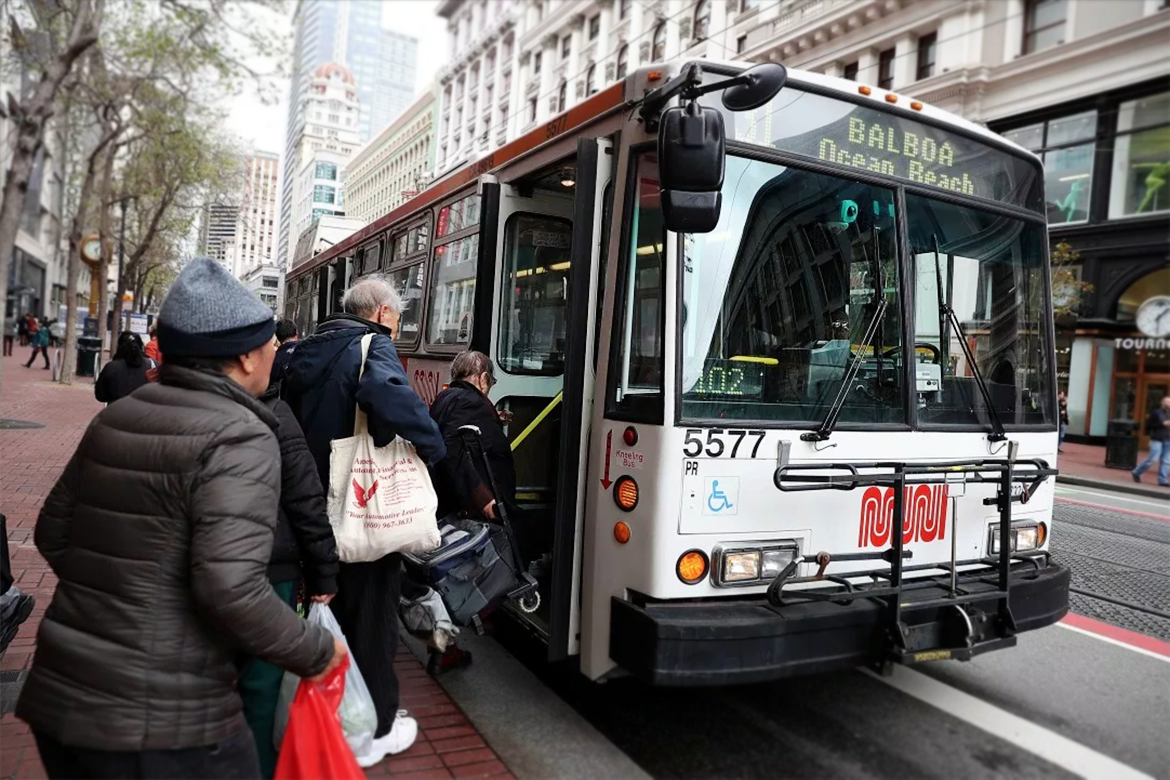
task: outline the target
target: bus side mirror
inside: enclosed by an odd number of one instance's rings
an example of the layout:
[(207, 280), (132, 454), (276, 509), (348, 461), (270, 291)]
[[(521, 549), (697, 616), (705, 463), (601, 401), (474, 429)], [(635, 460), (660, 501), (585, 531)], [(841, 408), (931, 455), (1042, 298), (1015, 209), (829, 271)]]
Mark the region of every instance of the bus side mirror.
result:
[(666, 228), (674, 232), (699, 233), (711, 232), (719, 222), (726, 147), (723, 118), (719, 110), (701, 107), (696, 101), (685, 106), (667, 109), (661, 115), (658, 137), (658, 154), (661, 204)]

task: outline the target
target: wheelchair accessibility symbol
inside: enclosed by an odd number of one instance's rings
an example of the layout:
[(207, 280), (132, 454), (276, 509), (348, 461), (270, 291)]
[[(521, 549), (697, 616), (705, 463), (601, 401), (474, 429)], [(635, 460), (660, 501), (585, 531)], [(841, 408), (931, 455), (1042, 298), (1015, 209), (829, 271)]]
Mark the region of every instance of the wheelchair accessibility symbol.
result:
[(734, 477), (705, 478), (703, 514), (709, 516), (738, 515), (738, 497), (739, 479)]

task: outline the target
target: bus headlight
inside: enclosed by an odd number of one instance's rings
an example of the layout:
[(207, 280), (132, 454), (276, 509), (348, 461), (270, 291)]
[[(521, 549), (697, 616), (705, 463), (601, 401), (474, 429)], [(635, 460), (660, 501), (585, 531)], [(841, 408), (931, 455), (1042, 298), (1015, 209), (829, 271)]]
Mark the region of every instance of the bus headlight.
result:
[[(1010, 533), (1010, 552), (1021, 552), (1035, 550), (1044, 545), (1046, 538), (1046, 527), (1044, 523), (1014, 525)], [(1000, 555), (1000, 535), (999, 524), (990, 527), (989, 534), (989, 548), (992, 555)]]
[(741, 582), (759, 580), (760, 574), (762, 551), (756, 551), (727, 553), (723, 557), (722, 564), (721, 581), (727, 583)]
[(779, 543), (720, 545), (713, 550), (713, 584), (720, 586), (748, 585), (772, 581), (797, 555), (797, 542), (785, 540)]

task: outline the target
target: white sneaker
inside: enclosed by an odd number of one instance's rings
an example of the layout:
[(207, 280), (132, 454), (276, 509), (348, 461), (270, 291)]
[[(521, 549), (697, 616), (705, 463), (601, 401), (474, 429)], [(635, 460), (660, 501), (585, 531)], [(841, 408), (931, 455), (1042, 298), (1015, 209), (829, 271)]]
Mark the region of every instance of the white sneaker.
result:
[(368, 768), (380, 763), (387, 755), (393, 755), (403, 752), (412, 746), (417, 739), (418, 731), (417, 721), (407, 715), (407, 710), (398, 710), (396, 718), (390, 732), (380, 738), (376, 738), (369, 744), (368, 749), (355, 757), (359, 767)]

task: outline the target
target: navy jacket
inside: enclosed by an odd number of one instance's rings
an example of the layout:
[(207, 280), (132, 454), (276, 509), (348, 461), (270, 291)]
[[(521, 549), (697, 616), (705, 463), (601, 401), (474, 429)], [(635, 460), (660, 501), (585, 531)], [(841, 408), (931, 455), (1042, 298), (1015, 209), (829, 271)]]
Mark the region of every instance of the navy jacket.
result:
[[(283, 385), (283, 396), (295, 412), (303, 430), (323, 485), (329, 485), (329, 462), (332, 440), (353, 436), (356, 401), (367, 414), (368, 428), (376, 446), (386, 446), (397, 434), (412, 443), (421, 457), (433, 467), (445, 459), (446, 451), (443, 439), (425, 404), (410, 385), (388, 329), (352, 315), (341, 314), (328, 317), (311, 337), (302, 340), (294, 351)], [(361, 364), (361, 337), (370, 332), (375, 334), (370, 346), (365, 372), (358, 381)]]
[(275, 356), (270, 378), (270, 385), (282, 381), (285, 377), (293, 352), (300, 342), (292, 339), (279, 345)]

